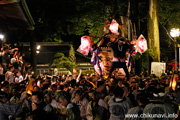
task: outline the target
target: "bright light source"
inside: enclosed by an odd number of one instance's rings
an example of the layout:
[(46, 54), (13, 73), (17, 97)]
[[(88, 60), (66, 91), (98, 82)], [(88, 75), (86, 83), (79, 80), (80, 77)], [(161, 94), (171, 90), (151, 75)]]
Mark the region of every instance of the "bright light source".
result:
[(173, 37), (179, 37), (180, 33), (179, 29), (177, 29), (173, 28), (172, 30), (171, 28), (170, 35)]
[(41, 51), (36, 51), (37, 54), (41, 53), (39, 52)]
[(109, 30), (113, 33), (115, 34), (118, 33), (118, 27), (119, 25), (116, 20), (113, 19), (110, 25)]
[(4, 35), (2, 34), (0, 34), (0, 39), (3, 40), (4, 39)]
[(37, 47), (37, 50), (39, 50), (41, 46), (39, 44)]

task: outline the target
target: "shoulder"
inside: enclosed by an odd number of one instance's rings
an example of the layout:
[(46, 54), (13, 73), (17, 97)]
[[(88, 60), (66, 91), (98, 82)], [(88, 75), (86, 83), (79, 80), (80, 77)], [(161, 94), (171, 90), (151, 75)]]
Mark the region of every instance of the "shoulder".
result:
[(139, 109), (139, 106), (131, 108), (128, 110), (128, 112), (129, 114), (138, 113)]
[(53, 109), (51, 105), (49, 104), (47, 104), (44, 108), (45, 111), (47, 112), (51, 112)]
[(101, 99), (100, 99), (98, 103), (98, 105), (103, 107), (107, 109), (108, 109), (108, 107), (105, 101)]
[(67, 106), (67, 109), (70, 109), (74, 107), (73, 103), (69, 103)]

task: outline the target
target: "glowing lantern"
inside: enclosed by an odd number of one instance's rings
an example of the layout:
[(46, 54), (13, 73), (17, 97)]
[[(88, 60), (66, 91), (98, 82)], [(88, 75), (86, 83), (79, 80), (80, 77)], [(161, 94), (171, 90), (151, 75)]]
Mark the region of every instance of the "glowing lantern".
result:
[(173, 90), (175, 91), (177, 83), (178, 78), (178, 74), (174, 74), (173, 80), (171, 85)]
[(27, 93), (31, 95), (32, 95), (33, 88), (35, 81), (36, 80), (32, 78), (31, 77), (28, 85), (27, 88)]
[(88, 55), (89, 51), (92, 46), (91, 42), (93, 41), (91, 37), (87, 36), (82, 36), (81, 39), (81, 44), (77, 50), (79, 52), (85, 55)]
[(118, 29), (119, 25), (116, 20), (113, 19), (110, 25), (109, 30), (113, 33), (115, 34), (118, 33)]
[(141, 34), (137, 41), (137, 52), (141, 53), (141, 54), (145, 52), (147, 49), (147, 42), (143, 35)]

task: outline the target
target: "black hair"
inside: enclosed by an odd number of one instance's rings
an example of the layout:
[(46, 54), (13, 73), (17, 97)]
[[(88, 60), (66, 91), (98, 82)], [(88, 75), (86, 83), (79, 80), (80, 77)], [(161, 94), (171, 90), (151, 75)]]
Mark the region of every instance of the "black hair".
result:
[(58, 85), (54, 84), (50, 86), (53, 88), (57, 88), (57, 86)]
[(105, 84), (105, 82), (103, 81), (98, 81), (97, 84), (97, 88)]
[(115, 97), (119, 97), (122, 98), (124, 93), (124, 91), (121, 87), (117, 87), (115, 88), (113, 93)]
[(36, 88), (40, 89), (40, 87), (36, 85), (36, 86), (33, 87), (33, 89)]
[(71, 95), (69, 93), (65, 92), (63, 92), (59, 97), (59, 99), (66, 99), (68, 103), (70, 103), (71, 97)]
[(42, 92), (36, 91), (32, 93), (32, 96), (35, 95), (37, 96), (39, 100), (43, 100), (44, 98), (44, 96)]
[(124, 86), (127, 87), (128, 91), (130, 88), (129, 83), (123, 83)]
[(143, 93), (139, 93), (137, 96), (137, 100), (139, 100), (142, 104), (147, 105), (149, 102), (148, 98), (147, 100), (148, 97), (146, 93), (142, 92)]
[(15, 66), (11, 65), (8, 67), (9, 70)]
[(65, 89), (64, 88), (64, 85), (60, 85), (59, 88), (61, 90)]
[(4, 98), (8, 98), (8, 94), (6, 92), (2, 91), (0, 91), (0, 99)]
[(145, 83), (146, 82), (142, 81), (140, 82), (139, 83), (139, 88), (144, 88), (145, 87)]
[(74, 88), (76, 84), (76, 80), (74, 79), (72, 79), (71, 82), (71, 87)]
[(115, 88), (115, 86), (110, 86), (109, 91), (109, 93), (113, 93)]

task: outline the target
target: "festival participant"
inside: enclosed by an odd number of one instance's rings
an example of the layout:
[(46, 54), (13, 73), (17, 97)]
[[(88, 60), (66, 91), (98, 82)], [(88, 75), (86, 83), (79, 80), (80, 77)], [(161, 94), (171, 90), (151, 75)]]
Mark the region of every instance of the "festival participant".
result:
[(4, 71), (7, 71), (8, 66), (10, 62), (10, 58), (8, 54), (9, 50), (9, 47), (7, 46), (3, 46), (2, 60), (2, 65), (4, 69)]
[(89, 103), (87, 107), (86, 114), (86, 116), (87, 120), (106, 120), (108, 116), (107, 115), (108, 111), (106, 110), (108, 110), (108, 106), (101, 97), (102, 97), (102, 93), (98, 92), (92, 90), (92, 91), (89, 92), (89, 96), (91, 97), (91, 101)]
[(32, 113), (31, 113), (33, 120), (48, 120), (53, 116), (49, 116), (52, 114), (50, 114), (52, 111), (53, 110), (51, 105), (50, 104), (46, 104), (44, 101), (44, 96), (42, 92), (33, 92), (32, 95)]
[(14, 72), (13, 74), (14, 70), (14, 66), (10, 66), (9, 69), (5, 74), (5, 80), (9, 82), (10, 83), (14, 83)]
[(125, 116), (125, 115), (128, 111), (128, 110), (130, 107), (129, 102), (124, 99), (123, 98), (124, 90), (122, 88), (118, 87), (116, 87), (114, 91), (114, 97), (108, 102), (109, 106), (110, 118), (109, 120), (124, 120)]
[(20, 108), (21, 110), (21, 105), (26, 98), (28, 97), (27, 94), (24, 94), (23, 98), (17, 103), (15, 104), (10, 104), (8, 101), (8, 94), (5, 92), (0, 92), (0, 120), (8, 120), (13, 118), (14, 116), (15, 118), (16, 113), (19, 112)]
[(108, 43), (108, 47), (109, 45), (113, 50), (113, 59), (111, 67), (109, 74), (109, 79), (111, 76), (111, 75), (115, 68), (123, 68), (126, 74), (127, 80), (129, 80), (129, 74), (126, 64), (125, 60), (126, 56), (126, 52), (130, 47), (131, 49), (133, 45), (132, 45), (123, 37), (122, 37), (118, 31), (118, 28), (119, 24), (115, 21), (117, 20), (112, 20), (112, 22), (109, 28), (109, 29), (111, 32), (110, 36), (109, 34), (110, 40), (111, 42)]
[[(144, 109), (143, 114), (148, 115), (146, 114), (150, 114), (152, 115), (157, 114), (155, 115), (159, 114), (167, 116), (174, 113), (174, 111), (171, 106), (170, 104), (164, 103), (164, 99), (163, 99), (165, 94), (164, 91), (158, 91), (156, 88), (156, 90), (153, 94), (154, 97), (153, 100), (150, 101), (150, 104), (147, 104)], [(148, 118), (148, 120), (152, 120), (160, 118), (161, 120), (161, 117), (157, 116), (152, 117), (154, 118)], [(169, 117), (168, 119), (168, 117), (164, 119), (168, 120), (172, 119), (173, 118), (175, 118), (172, 116)], [(143, 116), (146, 117), (148, 116)]]
[(79, 106), (80, 112), (80, 113), (82, 120), (85, 120), (86, 118), (86, 113), (87, 107), (89, 102), (85, 96), (85, 92), (84, 94), (83, 91), (79, 90), (76, 90), (74, 94), (75, 94), (75, 97), (72, 101), (72, 103), (74, 103)]
[(66, 111), (67, 112), (63, 113), (67, 115), (67, 120), (81, 120), (79, 107), (74, 103), (71, 103), (71, 96), (67, 93), (62, 94), (64, 95), (60, 95), (59, 100), (59, 101), (61, 104), (61, 105), (66, 107)]
[(15, 78), (15, 83), (20, 83), (24, 80), (23, 76), (22, 76), (20, 71), (18, 70), (17, 70), (14, 72), (16, 77)]
[(143, 111), (145, 107), (149, 102), (148, 98), (147, 100), (147, 95), (145, 93), (141, 93), (139, 94), (138, 95), (137, 100), (138, 104), (139, 105), (128, 110), (128, 112), (125, 120), (140, 120), (143, 118), (137, 118), (139, 117), (136, 118), (132, 118), (127, 116), (130, 115), (135, 114), (139, 116), (144, 113), (143, 112)]

